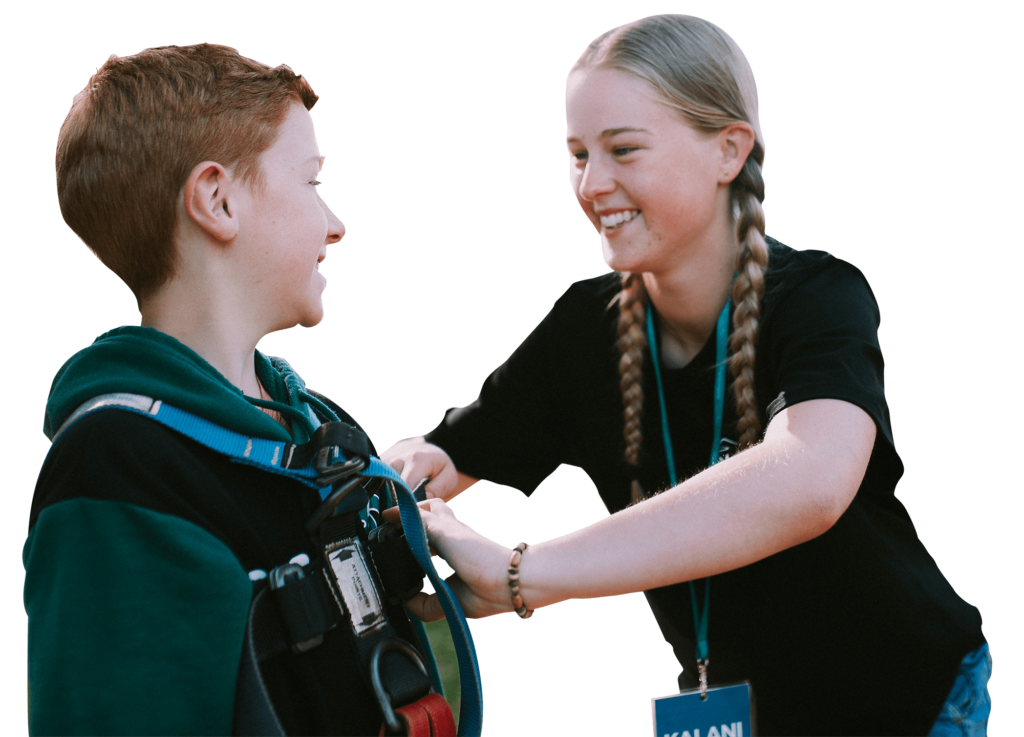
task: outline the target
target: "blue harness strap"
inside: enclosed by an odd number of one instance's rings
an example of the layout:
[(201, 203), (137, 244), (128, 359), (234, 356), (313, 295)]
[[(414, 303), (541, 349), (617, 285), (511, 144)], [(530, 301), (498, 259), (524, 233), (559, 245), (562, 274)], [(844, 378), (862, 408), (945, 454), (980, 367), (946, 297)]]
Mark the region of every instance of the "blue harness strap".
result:
[[(324, 494), (330, 491), (319, 483), (315, 459), (298, 468), (289, 467), (298, 446), (286, 442), (248, 436), (224, 428), (196, 415), (152, 398), (134, 394), (117, 393), (98, 396), (78, 407), (62, 425), (53, 438), (54, 442), (72, 424), (87, 414), (100, 409), (113, 408), (146, 416), (235, 462), (253, 466), (294, 479)], [(368, 467), (359, 474), (368, 478), (379, 478), (391, 482), (395, 491), (406, 539), (414, 557), (432, 584), (446, 617), (456, 652), (460, 675), (461, 700), (458, 737), (480, 736), (482, 728), (482, 690), (477, 656), (466, 618), (455, 595), (433, 566), (425, 530), (413, 493), (393, 469), (377, 457), (370, 455)], [(348, 460), (341, 449), (334, 446), (332, 462), (342, 463)]]

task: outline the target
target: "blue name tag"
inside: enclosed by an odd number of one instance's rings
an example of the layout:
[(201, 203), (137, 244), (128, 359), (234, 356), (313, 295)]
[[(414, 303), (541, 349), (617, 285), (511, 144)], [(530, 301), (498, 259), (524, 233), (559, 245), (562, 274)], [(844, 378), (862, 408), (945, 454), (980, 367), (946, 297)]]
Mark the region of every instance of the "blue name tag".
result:
[(677, 695), (652, 699), (655, 737), (752, 737), (752, 725), (750, 687), (748, 682), (735, 685), (707, 689), (707, 700), (701, 701), (699, 689), (684, 692)]

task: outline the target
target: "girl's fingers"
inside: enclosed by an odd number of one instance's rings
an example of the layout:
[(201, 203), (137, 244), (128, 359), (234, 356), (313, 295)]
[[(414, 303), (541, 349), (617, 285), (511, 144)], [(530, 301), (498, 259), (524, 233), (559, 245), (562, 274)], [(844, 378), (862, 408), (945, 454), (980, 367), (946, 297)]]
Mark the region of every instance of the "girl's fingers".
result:
[[(428, 498), (427, 500), (416, 503), (421, 511), (421, 516), (424, 513), (433, 514), (442, 517), (448, 517), (455, 519), (454, 514), (448, 506), (443, 500), (439, 499)], [(396, 506), (383, 510), (381, 514), (386, 521), (396, 523), (400, 523), (400, 509)], [(424, 518), (425, 525), (427, 520)]]
[[(442, 520), (447, 519), (456, 521), (454, 515), (445, 502), (439, 499), (429, 499), (417, 504), (421, 511), (421, 515), (427, 535), (429, 552), (433, 557), (439, 554), (435, 544), (442, 535), (439, 529)], [(401, 525), (400, 509), (396, 506), (382, 511), (383, 521)]]
[(422, 621), (427, 622), (436, 621), (444, 618), (444, 613), (440, 605), (440, 602), (435, 594), (428, 594), (421, 592), (416, 594), (410, 599), (404, 602), (404, 606), (412, 613)]

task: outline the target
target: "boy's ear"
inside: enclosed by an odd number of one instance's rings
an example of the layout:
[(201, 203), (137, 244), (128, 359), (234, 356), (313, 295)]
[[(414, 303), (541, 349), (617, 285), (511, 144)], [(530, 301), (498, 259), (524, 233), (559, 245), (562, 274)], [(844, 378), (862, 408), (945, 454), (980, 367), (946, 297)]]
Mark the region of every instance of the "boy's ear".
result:
[(184, 206), (189, 217), (202, 229), (215, 239), (222, 241), (230, 241), (237, 235), (239, 227), (238, 217), (234, 207), (234, 189), (237, 185), (228, 171), (221, 164), (211, 161), (204, 161), (193, 168), (185, 184), (184, 191)]

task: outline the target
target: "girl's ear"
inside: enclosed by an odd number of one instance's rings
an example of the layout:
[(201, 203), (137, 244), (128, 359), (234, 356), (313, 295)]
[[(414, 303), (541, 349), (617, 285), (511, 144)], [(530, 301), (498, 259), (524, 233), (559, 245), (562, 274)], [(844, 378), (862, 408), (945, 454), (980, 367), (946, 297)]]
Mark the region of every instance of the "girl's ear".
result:
[(736, 122), (719, 131), (718, 136), (721, 147), (721, 171), (719, 179), (720, 184), (728, 184), (737, 176), (742, 169), (754, 145), (755, 139), (755, 134), (751, 125), (744, 122)]
[(184, 192), (184, 205), (187, 213), (194, 223), (213, 238), (220, 241), (230, 241), (238, 234), (239, 224), (232, 194), (237, 183), (233, 180), (230, 174), (221, 164), (211, 161), (205, 161), (194, 167), (185, 183)]

